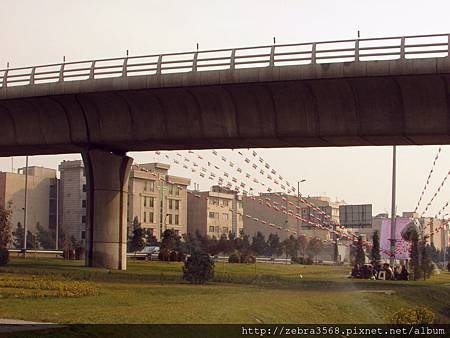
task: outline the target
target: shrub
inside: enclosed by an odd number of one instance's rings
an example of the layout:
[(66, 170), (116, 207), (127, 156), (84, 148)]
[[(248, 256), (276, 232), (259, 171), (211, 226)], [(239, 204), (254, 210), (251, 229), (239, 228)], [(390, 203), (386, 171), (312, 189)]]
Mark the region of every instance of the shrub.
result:
[(184, 262), (186, 258), (186, 254), (185, 254), (182, 252), (177, 252), (177, 261), (182, 262)]
[(85, 248), (81, 246), (80, 246), (75, 249), (75, 259), (80, 260), (86, 259), (85, 258)]
[(9, 253), (8, 249), (4, 247), (0, 247), (0, 266), (2, 266), (6, 265), (9, 261)]
[(299, 264), (309, 265), (313, 264), (313, 261), (311, 257), (303, 257), (299, 256), (301, 257), (292, 257), (291, 260), (292, 263)]
[(195, 252), (185, 262), (183, 269), (183, 279), (195, 284), (203, 284), (208, 281), (214, 277), (214, 262), (208, 254)]
[(169, 261), (173, 262), (178, 261), (178, 255), (176, 251), (171, 251), (169, 257)]
[(393, 314), (391, 321), (392, 324), (411, 324), (409, 325), (418, 324), (431, 324), (434, 322), (435, 316), (433, 312), (426, 308), (422, 307), (418, 307), (416, 308), (403, 308), (399, 311)]
[(256, 257), (252, 255), (242, 255), (240, 260), (242, 264), (243, 263), (252, 264), (256, 263)]
[(230, 263), (240, 263), (241, 261), (241, 257), (239, 253), (238, 252), (234, 252), (236, 253), (233, 253), (229, 256), (228, 261)]

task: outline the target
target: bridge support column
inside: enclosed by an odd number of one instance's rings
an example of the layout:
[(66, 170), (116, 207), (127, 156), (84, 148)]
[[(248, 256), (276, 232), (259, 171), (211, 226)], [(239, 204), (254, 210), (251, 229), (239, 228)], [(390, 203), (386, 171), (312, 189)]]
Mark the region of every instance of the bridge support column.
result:
[(128, 179), (133, 159), (122, 154), (115, 154), (101, 150), (94, 149), (82, 153), (87, 181), (87, 208), (86, 255), (86, 266), (125, 270), (126, 266), (127, 222), (126, 218), (128, 191)]

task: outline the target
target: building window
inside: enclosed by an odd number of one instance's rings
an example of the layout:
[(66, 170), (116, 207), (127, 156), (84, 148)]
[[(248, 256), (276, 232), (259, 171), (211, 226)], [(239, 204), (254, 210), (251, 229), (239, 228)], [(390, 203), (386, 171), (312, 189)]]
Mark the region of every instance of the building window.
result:
[(180, 193), (182, 189), (180, 186), (177, 186), (176, 191), (176, 196), (180, 196)]
[(169, 199), (169, 209), (173, 209), (173, 200), (171, 199)]
[(154, 207), (154, 202), (155, 198), (153, 197), (149, 197), (149, 207), (153, 207), (152, 208)]
[(82, 240), (86, 239), (86, 232), (85, 231), (81, 231), (81, 238)]
[(223, 227), (223, 233), (226, 234), (228, 233), (228, 227)]
[(147, 205), (147, 197), (143, 197), (144, 203), (144, 207), (148, 206)]
[(228, 207), (228, 200), (224, 200), (226, 199), (222, 200), (222, 204), (224, 207)]
[(217, 234), (218, 232), (219, 234), (220, 228), (219, 226), (215, 226), (215, 231)]
[(229, 217), (228, 213), (223, 213), (223, 218), (224, 220), (228, 220), (229, 218)]
[(86, 217), (84, 214), (82, 217), (82, 221), (81, 219), (82, 223), (82, 224), (86, 224)]
[(149, 223), (154, 223), (154, 213), (153, 212), (149, 212)]
[(143, 220), (144, 218), (144, 223), (147, 223), (147, 216), (146, 218), (147, 214), (145, 211), (144, 213), (143, 216), (144, 214)]
[(149, 191), (154, 192), (155, 188), (155, 183), (154, 181), (150, 181), (149, 183), (148, 181), (149, 187)]
[(169, 194), (172, 195), (173, 193), (173, 185), (171, 184), (169, 184), (168, 187)]
[(175, 215), (175, 225), (179, 225), (179, 215)]
[(82, 208), (86, 208), (86, 200), (82, 200)]
[(180, 209), (180, 200), (175, 200), (175, 209), (178, 210)]
[(209, 226), (209, 232), (214, 232), (214, 226)]
[(83, 192), (86, 192), (87, 188), (86, 190), (86, 184), (83, 184), (82, 189)]
[(214, 212), (209, 212), (209, 218), (214, 218), (215, 216)]
[(219, 205), (219, 201), (218, 198), (212, 198), (212, 196), (209, 200), (209, 204), (212, 205)]
[(168, 222), (169, 224), (173, 224), (172, 221), (172, 214), (168, 214)]

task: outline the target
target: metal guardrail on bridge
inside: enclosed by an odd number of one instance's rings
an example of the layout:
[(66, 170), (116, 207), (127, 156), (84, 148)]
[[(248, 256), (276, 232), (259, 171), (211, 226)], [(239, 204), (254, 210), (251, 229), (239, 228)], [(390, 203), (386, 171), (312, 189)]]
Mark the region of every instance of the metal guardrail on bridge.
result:
[(162, 74), (226, 69), (230, 70), (246, 68), (341, 62), (346, 62), (433, 57), (448, 57), (450, 53), (450, 34), (434, 34), (428, 35), (405, 36), (329, 41), (236, 48), (138, 56), (129, 56), (116, 58), (68, 62), (27, 67), (0, 69), (0, 89), (10, 86), (21, 86), (52, 82), (96, 79), (110, 77)]

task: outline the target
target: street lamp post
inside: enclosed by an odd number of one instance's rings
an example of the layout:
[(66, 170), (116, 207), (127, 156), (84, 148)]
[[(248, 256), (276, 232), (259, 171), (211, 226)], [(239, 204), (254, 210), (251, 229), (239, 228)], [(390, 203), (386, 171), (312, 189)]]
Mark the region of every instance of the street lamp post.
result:
[(393, 149), (393, 153), (392, 176), (392, 194), (391, 217), (391, 224), (390, 249), (391, 253), (390, 258), (390, 265), (394, 267), (395, 261), (396, 236), (396, 212), (395, 208), (396, 204), (396, 147), (394, 144)]
[(26, 257), (27, 243), (27, 210), (28, 190), (28, 162), (29, 158), (30, 157), (26, 156), (25, 176), (25, 182), (24, 201), (24, 233), (23, 240), (24, 238), (23, 249), (23, 255), (25, 259)]

